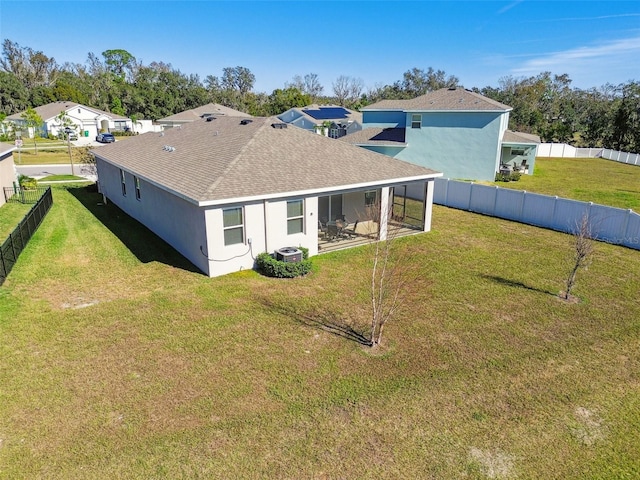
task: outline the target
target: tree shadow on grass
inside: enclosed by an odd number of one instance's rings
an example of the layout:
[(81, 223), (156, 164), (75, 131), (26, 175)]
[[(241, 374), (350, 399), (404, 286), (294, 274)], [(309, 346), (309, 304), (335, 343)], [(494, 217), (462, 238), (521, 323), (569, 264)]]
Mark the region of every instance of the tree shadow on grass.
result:
[(98, 193), (96, 184), (85, 186), (67, 186), (67, 191), (72, 195), (126, 246), (139, 261), (143, 263), (157, 262), (192, 272), (203, 273), (171, 246), (142, 224), (111, 203), (104, 204), (102, 196)]
[(271, 299), (261, 298), (263, 305), (274, 311), (286, 316), (303, 325), (321, 330), (331, 334), (357, 343), (364, 346), (371, 346), (372, 344), (369, 338), (366, 337), (362, 331), (359, 331), (339, 318), (337, 313), (327, 310), (321, 311), (314, 309), (311, 311), (300, 312), (298, 304), (278, 302)]
[(522, 282), (508, 279), (503, 277), (492, 275), (482, 274), (481, 277), (485, 279), (490, 280), (503, 285), (515, 288), (520, 288), (541, 293), (550, 295), (557, 296), (557, 293), (550, 292), (550, 291), (532, 287)]

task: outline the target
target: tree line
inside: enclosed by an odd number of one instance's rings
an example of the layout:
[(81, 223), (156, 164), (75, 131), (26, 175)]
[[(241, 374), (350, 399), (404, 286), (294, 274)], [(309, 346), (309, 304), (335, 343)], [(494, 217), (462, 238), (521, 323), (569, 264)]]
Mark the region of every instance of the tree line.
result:
[[(366, 89), (362, 79), (342, 74), (331, 83), (331, 92), (327, 94), (317, 74), (295, 75), (292, 80), (270, 93), (254, 91), (256, 77), (246, 66), (224, 67), (220, 75), (208, 75), (202, 80), (197, 74), (186, 74), (166, 63), (154, 61), (146, 65), (124, 49), (107, 50), (98, 55), (89, 52), (86, 62), (58, 64), (53, 57), (4, 39), (0, 61), (0, 120), (11, 114), (56, 101), (71, 101), (135, 119), (158, 119), (212, 102), (258, 116), (276, 115), (292, 107), (302, 107), (313, 103), (341, 105), (355, 110), (383, 99), (409, 99), (440, 88), (461, 86), (458, 78), (441, 70), (413, 68), (392, 84), (378, 85)], [(632, 152), (640, 152), (640, 83), (633, 80), (617, 85), (608, 84), (587, 89), (572, 88), (569, 75), (543, 72), (536, 76), (515, 78), (511, 76), (501, 78), (496, 86), (469, 89), (513, 108), (510, 117), (509, 129), (539, 135), (545, 142), (563, 142), (578, 146), (603, 147)]]

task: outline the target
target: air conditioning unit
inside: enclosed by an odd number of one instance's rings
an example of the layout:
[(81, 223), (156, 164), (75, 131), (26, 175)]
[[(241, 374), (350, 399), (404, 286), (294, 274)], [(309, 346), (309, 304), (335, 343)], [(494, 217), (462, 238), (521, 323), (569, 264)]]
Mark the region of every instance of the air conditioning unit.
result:
[(302, 261), (302, 251), (297, 248), (293, 247), (284, 247), (275, 251), (275, 258), (280, 261), (287, 262), (298, 262)]

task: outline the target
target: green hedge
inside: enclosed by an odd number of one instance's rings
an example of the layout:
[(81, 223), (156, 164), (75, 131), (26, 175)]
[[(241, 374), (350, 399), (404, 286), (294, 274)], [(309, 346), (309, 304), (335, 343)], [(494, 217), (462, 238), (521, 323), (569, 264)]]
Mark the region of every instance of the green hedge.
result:
[(264, 275), (279, 278), (292, 278), (302, 276), (307, 274), (311, 271), (312, 263), (308, 256), (308, 249), (303, 247), (296, 247), (302, 251), (303, 260), (299, 262), (286, 262), (275, 259), (273, 255), (265, 252), (258, 255), (256, 258), (257, 267)]

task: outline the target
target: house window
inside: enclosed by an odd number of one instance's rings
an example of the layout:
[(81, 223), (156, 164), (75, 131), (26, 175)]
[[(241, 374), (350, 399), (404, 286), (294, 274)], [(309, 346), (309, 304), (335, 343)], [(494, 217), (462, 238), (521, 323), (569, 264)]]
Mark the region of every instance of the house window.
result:
[(236, 207), (223, 210), (223, 220), (224, 242), (226, 246), (235, 244), (244, 243), (244, 232), (243, 211), (242, 207)]
[(368, 207), (375, 205), (376, 199), (376, 192), (374, 189), (373, 191), (369, 191), (365, 192), (365, 206)]
[(303, 200), (293, 200), (287, 202), (287, 231), (289, 235), (298, 233), (302, 233), (304, 229), (304, 205)]
[(125, 196), (126, 196), (126, 189), (125, 172), (122, 170), (120, 170), (121, 183), (122, 195)]
[(134, 182), (136, 194), (136, 199), (139, 200), (141, 199), (140, 182), (139, 178), (136, 176), (134, 176)]
[(525, 149), (523, 148), (511, 148), (511, 154), (514, 155), (525, 155)]
[(411, 127), (412, 128), (417, 129), (421, 128), (422, 116), (421, 114), (412, 114)]

